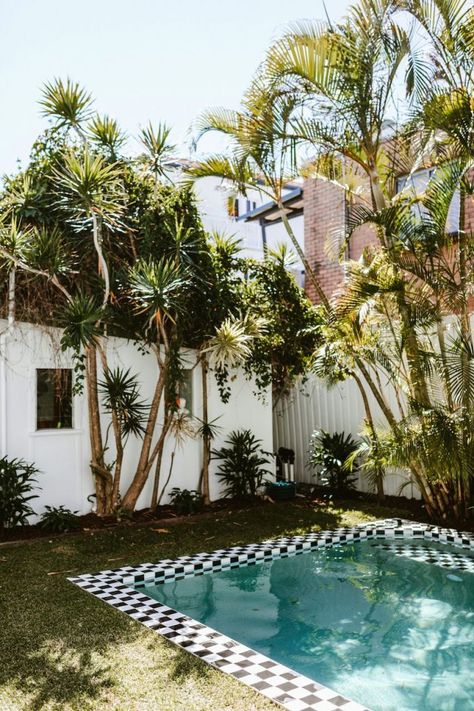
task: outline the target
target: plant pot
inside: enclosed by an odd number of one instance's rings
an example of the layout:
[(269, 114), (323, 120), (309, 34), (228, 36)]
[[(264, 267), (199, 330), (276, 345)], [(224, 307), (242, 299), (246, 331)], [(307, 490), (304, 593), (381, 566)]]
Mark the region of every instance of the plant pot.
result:
[(289, 500), (295, 498), (296, 492), (296, 482), (280, 481), (278, 482), (271, 482), (267, 483), (266, 488), (266, 493), (274, 500), (282, 501), (283, 500)]

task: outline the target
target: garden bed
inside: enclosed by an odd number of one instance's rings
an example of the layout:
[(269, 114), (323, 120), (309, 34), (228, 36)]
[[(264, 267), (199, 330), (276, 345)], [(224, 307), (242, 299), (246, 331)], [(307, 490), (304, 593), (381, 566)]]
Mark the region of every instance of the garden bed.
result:
[[(203, 508), (201, 512), (190, 515), (178, 515), (172, 505), (161, 505), (154, 514), (149, 508), (134, 512), (131, 517), (118, 520), (114, 516), (100, 517), (93, 513), (77, 517), (78, 528), (68, 533), (60, 534), (69, 537), (81, 535), (83, 532), (98, 531), (110, 529), (146, 526), (170, 526), (187, 521), (204, 521), (220, 511), (234, 512), (262, 507), (270, 507), (275, 503), (268, 499), (257, 498), (252, 500), (232, 499), (220, 499)], [(36, 525), (0, 530), (0, 545), (9, 543), (55, 537), (59, 534), (50, 532)], [(395, 510), (404, 510), (406, 518), (421, 521), (428, 521), (422, 502), (416, 499), (409, 499), (402, 497), (386, 496), (383, 503), (384, 507)], [(298, 485), (296, 505), (300, 507), (310, 509), (327, 507), (327, 492), (324, 488), (310, 485)], [(355, 506), (359, 504), (378, 505), (376, 495), (353, 492), (344, 501), (353, 501)], [(466, 530), (474, 530), (474, 524), (462, 526)], [(443, 522), (443, 525), (451, 525), (455, 528), (455, 522)], [(336, 499), (333, 505), (339, 505)]]
[[(189, 520), (204, 520), (221, 511), (238, 511), (250, 508), (272, 504), (261, 499), (251, 500), (240, 500), (220, 499), (203, 508), (200, 513), (189, 515), (177, 515), (172, 505), (159, 506), (155, 513), (148, 509), (135, 511), (131, 517), (123, 517), (119, 520), (113, 516), (101, 517), (94, 513), (77, 516), (77, 529), (60, 535), (77, 536), (84, 532), (97, 531), (122, 527), (138, 527), (146, 525), (171, 525)], [(23, 541), (47, 538), (58, 535), (42, 528), (38, 525), (28, 525), (0, 530), (0, 544), (19, 541)]]

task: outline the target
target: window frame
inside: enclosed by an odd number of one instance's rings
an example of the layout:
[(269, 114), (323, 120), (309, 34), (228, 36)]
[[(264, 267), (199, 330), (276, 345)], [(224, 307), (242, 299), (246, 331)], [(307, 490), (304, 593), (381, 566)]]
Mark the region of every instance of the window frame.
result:
[[(33, 428), (34, 434), (69, 433), (75, 431), (75, 419), (74, 396), (73, 392), (74, 378), (73, 368), (68, 366), (52, 367), (45, 365), (40, 366), (36, 366), (33, 371), (34, 375), (34, 426)], [(54, 426), (50, 427), (39, 427), (38, 414), (39, 416), (38, 399), (39, 371), (65, 371), (70, 373), (70, 381), (68, 384), (70, 403), (70, 425), (61, 427)]]

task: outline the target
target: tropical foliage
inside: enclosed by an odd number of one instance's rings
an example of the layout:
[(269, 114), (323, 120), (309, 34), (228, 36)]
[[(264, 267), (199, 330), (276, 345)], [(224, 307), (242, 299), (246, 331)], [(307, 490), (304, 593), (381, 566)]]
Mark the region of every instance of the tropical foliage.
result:
[(21, 459), (9, 459), (3, 456), (0, 460), (0, 529), (14, 526), (27, 524), (29, 516), (34, 513), (30, 502), (39, 496), (33, 492), (38, 488), (36, 476), (38, 472), (35, 466)]
[[(473, 200), (474, 10), (467, 0), (406, 0), (359, 0), (341, 22), (306, 22), (293, 25), (270, 49), (238, 113), (221, 110), (205, 113), (197, 124), (198, 136), (215, 129), (230, 137), (228, 152), (207, 158), (192, 169), (193, 178), (219, 174), (240, 190), (258, 187), (276, 202), (285, 224), (281, 193), (285, 180), (299, 171), (318, 180), (330, 181), (343, 192), (347, 214), (344, 227), (330, 237), (345, 265), (345, 282), (335, 296), (325, 293), (309, 264), (309, 273), (320, 302), (322, 346), (314, 350), (313, 370), (330, 384), (352, 377), (358, 386), (366, 415), (364, 449), (369, 470), (382, 497), (384, 472), (390, 466), (407, 468), (422, 493), (426, 508), (434, 518), (462, 520), (472, 514), (474, 394), (474, 349), (471, 323), (474, 243), (470, 218)], [(346, 247), (362, 227), (371, 229), (372, 239), (358, 262), (346, 259)], [(436, 167), (425, 191), (416, 193), (410, 188), (417, 169)], [(451, 214), (458, 209), (459, 223), (452, 227)]]
[(262, 449), (262, 442), (251, 431), (247, 430), (237, 430), (230, 433), (223, 447), (212, 452), (212, 457), (219, 461), (217, 475), (224, 485), (224, 493), (228, 496), (238, 498), (255, 497), (266, 477), (272, 473), (265, 467), (270, 463), (269, 454)]
[[(272, 381), (279, 389), (303, 370), (314, 336), (294, 341), (293, 354), (277, 373), (285, 326), (281, 313), (274, 321), (271, 301), (282, 286), (281, 308), (293, 310), (295, 322), (312, 328), (314, 320), (313, 310), (283, 269), (273, 268), (272, 293), (263, 294), (265, 275), (241, 256), (235, 238), (204, 233), (190, 186), (172, 181), (172, 145), (168, 126), (150, 124), (140, 132), (141, 155), (132, 158), (126, 154), (127, 137), (112, 117), (96, 115), (90, 95), (75, 82), (56, 80), (44, 86), (40, 107), (51, 124), (33, 147), (28, 167), (5, 179), (5, 188), (0, 197), (0, 266), (3, 312), (11, 329), (17, 320), (63, 327), (61, 347), (73, 353), (75, 368), (74, 393), (86, 395), (97, 513), (132, 511), (150, 476), (153, 480), (150, 507), (155, 508), (162, 495), (161, 468), (166, 437), (195, 436), (196, 429), (179, 409), (177, 394), (183, 377), (182, 347), (194, 348), (202, 374), (203, 410), (198, 420), (203, 444), (202, 471), (196, 477), (206, 504), (209, 500), (209, 468), (211, 444), (219, 426), (208, 418), (208, 373), (216, 375), (223, 400), (229, 399), (232, 370), (242, 367), (250, 379), (257, 375), (256, 388), (262, 393)], [(108, 347), (110, 336), (120, 336), (136, 343), (138, 349), (152, 354), (156, 360), (156, 379), (153, 391), (146, 396), (140, 389), (139, 374), (109, 363)], [(125, 451), (130, 438), (140, 443), (129, 486), (123, 487)], [(257, 310), (250, 290), (262, 293)], [(264, 338), (267, 347), (256, 346)]]
[(340, 497), (355, 489), (356, 478), (353, 474), (357, 469), (357, 461), (354, 455), (358, 453), (358, 445), (351, 435), (347, 435), (343, 432), (329, 433), (323, 430), (314, 432), (311, 438), (309, 464), (315, 469), (319, 480), (323, 486), (327, 487), (331, 494)]

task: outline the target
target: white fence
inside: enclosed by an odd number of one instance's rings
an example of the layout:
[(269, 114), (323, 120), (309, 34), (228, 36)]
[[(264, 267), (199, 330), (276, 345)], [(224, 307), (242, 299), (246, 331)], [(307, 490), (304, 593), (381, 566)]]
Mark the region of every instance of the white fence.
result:
[[(362, 400), (355, 382), (350, 379), (330, 389), (320, 380), (316, 376), (310, 375), (306, 383), (296, 386), (289, 396), (279, 402), (274, 411), (273, 421), (275, 451), (280, 447), (292, 448), (295, 452), (295, 481), (316, 483), (314, 472), (308, 465), (309, 444), (312, 432), (316, 429), (323, 429), (331, 433), (343, 431), (347, 434), (351, 433), (356, 439), (363, 426), (364, 412)], [(408, 480), (408, 473), (394, 470), (387, 473), (384, 485), (386, 494), (399, 495), (401, 486)], [(402, 494), (409, 498), (419, 498), (419, 493), (415, 485), (411, 483), (403, 489)], [(371, 407), (376, 422), (384, 425), (384, 419), (375, 401), (370, 399)], [(385, 396), (389, 404), (396, 410), (396, 399), (392, 388), (387, 385)], [(370, 491), (370, 486), (365, 476), (359, 475), (358, 488), (362, 491)]]
[[(71, 354), (62, 352), (59, 346), (61, 332), (56, 329), (17, 323), (12, 333), (8, 332), (6, 322), (0, 320), (0, 456), (23, 458), (35, 464), (40, 471), (37, 482), (41, 487), (38, 498), (32, 502), (36, 512), (41, 513), (46, 505), (55, 506), (64, 505), (81, 513), (90, 512), (92, 503), (87, 497), (95, 490), (90, 468), (90, 448), (88, 430), (87, 408), (84, 395), (75, 395), (72, 402), (72, 426), (67, 429), (37, 429), (37, 369), (73, 368)], [(213, 446), (220, 448), (231, 430), (249, 428), (262, 440), (264, 449), (273, 450), (270, 393), (264, 403), (253, 394), (254, 383), (248, 382), (242, 373), (236, 373), (232, 383), (232, 396), (227, 404), (222, 404), (214, 377), (209, 378), (208, 406), (210, 420), (216, 419), (220, 429)], [(107, 347), (110, 367), (122, 367), (138, 374), (142, 399), (149, 402), (158, 376), (156, 358), (150, 354), (142, 354), (134, 343), (117, 338), (108, 338)], [(167, 502), (170, 489), (176, 487), (194, 489), (198, 486), (202, 457), (202, 439), (190, 436), (177, 448), (172, 477), (166, 490), (163, 501)], [(122, 477), (122, 494), (131, 481), (142, 442), (131, 435), (126, 447)], [(199, 417), (202, 413), (202, 395), (199, 370), (193, 369), (191, 373), (192, 415)], [(167, 476), (175, 443), (171, 435), (167, 439), (163, 457), (163, 482)], [(221, 485), (216, 476), (217, 463), (212, 461), (210, 475), (211, 498), (221, 496)], [(150, 505), (152, 481), (151, 475), (138, 501), (138, 509)], [(192, 369), (196, 359), (190, 350), (183, 353)], [(105, 433), (110, 421), (104, 413), (102, 424)], [(112, 444), (108, 455), (111, 462), (114, 456)], [(163, 413), (161, 409), (159, 419), (162, 423)]]

